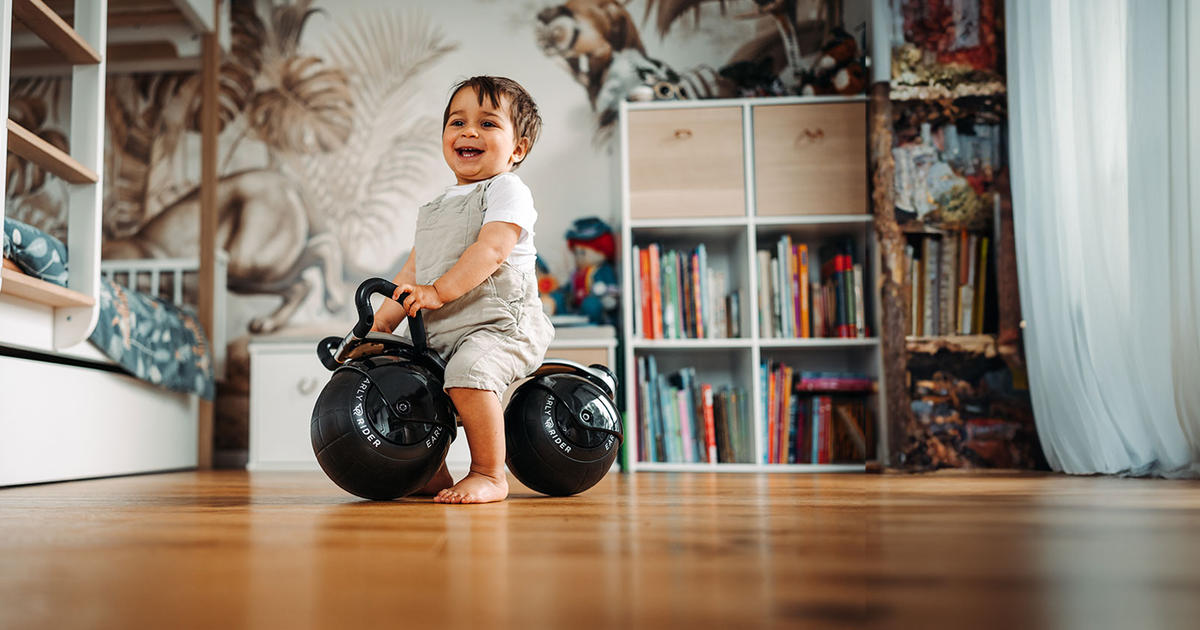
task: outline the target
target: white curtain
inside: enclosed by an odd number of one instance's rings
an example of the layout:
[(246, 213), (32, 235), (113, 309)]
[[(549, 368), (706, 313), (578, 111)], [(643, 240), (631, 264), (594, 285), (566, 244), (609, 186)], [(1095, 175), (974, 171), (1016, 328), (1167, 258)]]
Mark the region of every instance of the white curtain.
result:
[(1057, 471), (1193, 477), (1200, 471), (1200, 101), (1200, 3), (1187, 0), (1008, 0), (1006, 6), (1012, 186), (1021, 304), (1026, 323), (1025, 344), (1037, 429), (1049, 462)]

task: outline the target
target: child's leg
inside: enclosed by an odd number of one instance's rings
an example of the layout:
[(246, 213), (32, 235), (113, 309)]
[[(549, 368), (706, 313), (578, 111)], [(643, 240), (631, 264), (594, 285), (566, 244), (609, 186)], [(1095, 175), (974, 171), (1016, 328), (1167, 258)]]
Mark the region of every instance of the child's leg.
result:
[(505, 453), (504, 418), (500, 401), (495, 392), (488, 390), (461, 388), (446, 389), (462, 419), (471, 455), (470, 473), (455, 485), (438, 493), (434, 501), (442, 503), (483, 503), (501, 501), (508, 495), (508, 485), (504, 469)]

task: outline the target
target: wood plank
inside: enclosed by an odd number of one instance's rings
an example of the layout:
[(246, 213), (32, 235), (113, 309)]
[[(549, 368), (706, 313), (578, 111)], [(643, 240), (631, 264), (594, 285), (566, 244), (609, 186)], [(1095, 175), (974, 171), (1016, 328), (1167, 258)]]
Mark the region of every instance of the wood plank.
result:
[[(612, 474), (582, 496), (549, 498), (524, 489), (510, 476), (511, 498), (502, 504), (447, 507), (422, 496), (394, 502), (364, 502), (344, 493), (321, 473), (205, 471), (5, 489), (0, 495), (5, 588), (0, 590), (0, 628), (132, 627), (394, 627), (469, 628), (750, 628), (825, 627), (829, 619), (864, 615), (867, 557), (857, 475), (812, 475)], [(45, 606), (46, 599), (60, 598), (65, 574), (73, 600), (89, 604)], [(404, 601), (420, 603), (399, 609), (371, 603), (396, 601), (398, 584)]]
[(901, 463), (899, 457), (904, 445), (904, 439), (914, 422), (907, 385), (907, 351), (905, 339), (909, 314), (904, 302), (909, 288), (905, 283), (905, 239), (895, 219), (895, 164), (892, 152), (892, 106), (887, 96), (889, 88), (888, 83), (876, 83), (871, 89), (870, 130), (869, 134), (872, 181), (872, 205), (880, 265), (875, 289), (878, 293), (881, 359), (885, 383), (884, 400), (888, 422), (880, 428), (882, 462), (889, 465)]
[[(200, 291), (198, 308), (200, 323), (209, 339), (215, 339), (216, 312), (215, 277), (216, 236), (218, 225), (217, 188), (218, 182), (219, 84), (220, 50), (217, 32), (213, 29), (203, 35), (202, 53), (203, 59), (202, 75), (201, 140), (201, 174), (199, 239), (200, 243), (199, 270)], [(212, 466), (215, 432), (215, 409), (211, 401), (201, 400), (199, 410), (198, 439), (198, 468), (209, 470)], [(214, 12), (213, 21), (219, 20)]]
[[(445, 506), (420, 497), (391, 502), (364, 502), (345, 494), (322, 474), (213, 471), (130, 477), (12, 488), (0, 492), (4, 586), (0, 591), (0, 628), (246, 627), (633, 628), (1188, 628), (1200, 614), (1200, 547), (1194, 527), (1200, 518), (1200, 486), (1197, 482), (1040, 474), (837, 475), (670, 473), (611, 475), (580, 496), (561, 498), (539, 496), (516, 485), (506, 503), (481, 506)], [(379, 603), (418, 602), (401, 608)]]
[(55, 307), (90, 307), (96, 303), (90, 296), (41, 280), (26, 275), (9, 267), (9, 261), (5, 260), (5, 265), (0, 271), (2, 278), (0, 282), (0, 290), (4, 294)]
[(77, 64), (99, 64), (102, 58), (89, 43), (85, 40), (65, 21), (41, 0), (13, 0), (12, 16), (23, 23), (49, 45), (60, 52), (71, 62)]
[(8, 135), (8, 151), (26, 159), (70, 183), (78, 184), (98, 183), (98, 175), (66, 153), (9, 119), (7, 123)]

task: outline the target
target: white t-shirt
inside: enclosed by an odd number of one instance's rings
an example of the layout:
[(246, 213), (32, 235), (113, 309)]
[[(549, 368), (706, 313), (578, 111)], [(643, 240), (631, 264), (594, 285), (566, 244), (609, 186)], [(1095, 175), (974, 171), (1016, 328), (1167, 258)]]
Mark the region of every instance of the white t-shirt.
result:
[[(484, 222), (502, 221), (517, 225), (522, 228), (519, 239), (507, 259), (510, 265), (519, 269), (534, 270), (536, 263), (536, 249), (533, 242), (534, 232), (533, 228), (537, 218), (537, 214), (530, 189), (513, 173), (507, 172), (495, 176), (486, 194), (486, 210)], [(446, 199), (468, 194), (485, 181), (472, 184), (449, 186), (444, 193)]]

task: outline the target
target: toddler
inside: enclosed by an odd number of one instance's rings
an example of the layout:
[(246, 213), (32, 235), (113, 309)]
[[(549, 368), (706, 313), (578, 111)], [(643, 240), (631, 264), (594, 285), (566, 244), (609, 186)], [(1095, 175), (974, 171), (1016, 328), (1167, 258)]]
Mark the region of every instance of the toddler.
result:
[(422, 493), (433, 494), (439, 503), (481, 503), (501, 501), (509, 494), (505, 471), (505, 440), (501, 396), (508, 386), (538, 368), (555, 331), (542, 310), (536, 285), (534, 227), (537, 216), (530, 191), (513, 172), (527, 156), (539, 134), (541, 122), (535, 102), (518, 83), (503, 77), (477, 76), (455, 85), (443, 117), (442, 154), (458, 180), (442, 195), (419, 209), (413, 250), (394, 280), (400, 294), (409, 293), (402, 305), (386, 299), (376, 315), (374, 330), (390, 333), (407, 316), (422, 310), (429, 346), (447, 361), (444, 386), (461, 418), (471, 455), (470, 473), (455, 484), (444, 464)]

